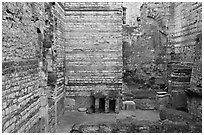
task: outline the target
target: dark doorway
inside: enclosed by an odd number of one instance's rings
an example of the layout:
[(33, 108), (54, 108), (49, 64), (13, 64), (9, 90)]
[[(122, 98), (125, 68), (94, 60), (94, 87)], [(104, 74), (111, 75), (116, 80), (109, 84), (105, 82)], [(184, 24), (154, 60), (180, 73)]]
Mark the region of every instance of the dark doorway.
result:
[(99, 112), (105, 112), (105, 98), (100, 98), (99, 101)]
[(91, 101), (91, 105), (89, 109), (88, 108), (89, 113), (94, 113), (95, 111), (95, 100), (94, 96), (90, 96)]
[(115, 110), (116, 100), (109, 100), (109, 110), (110, 114), (111, 112), (115, 112)]

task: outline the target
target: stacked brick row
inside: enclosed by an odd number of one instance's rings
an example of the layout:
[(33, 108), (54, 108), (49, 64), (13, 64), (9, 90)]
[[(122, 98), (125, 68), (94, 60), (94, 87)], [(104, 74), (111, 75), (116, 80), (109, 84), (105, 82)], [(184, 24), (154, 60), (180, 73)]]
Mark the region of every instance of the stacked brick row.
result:
[[(3, 62), (3, 69), (2, 100), (2, 107), (3, 122), (2, 120), (3, 128), (3, 132), (24, 132), (28, 129), (29, 129), (32, 124), (33, 124), (35, 118), (37, 120), (39, 116), (39, 106), (38, 85), (39, 80), (38, 73), (38, 61), (34, 60), (33, 61), (7, 62)], [(14, 72), (7, 72), (10, 70), (14, 70)]]
[(169, 30), (169, 34), (172, 35), (170, 39), (170, 44), (174, 50), (178, 57), (178, 61), (187, 62), (192, 62), (193, 64), (193, 69), (192, 73), (191, 82), (193, 84), (201, 84), (201, 76), (202, 71), (201, 70), (202, 62), (201, 58), (202, 54), (201, 52), (202, 48), (201, 49), (202, 43), (202, 3), (198, 2), (189, 2), (184, 3), (180, 2), (181, 3), (175, 3), (174, 8), (174, 12), (172, 24), (172, 29)]
[(172, 47), (176, 55), (176, 60), (180, 61), (181, 62), (189, 62), (193, 63), (191, 78), (191, 86), (197, 86), (201, 88), (190, 88), (193, 92), (188, 95), (189, 96), (188, 105), (188, 112), (200, 118), (201, 118), (202, 114), (202, 100), (200, 95), (202, 95), (202, 87), (201, 89), (202, 81), (201, 83), (202, 77), (202, 45), (202, 3), (200, 2), (180, 2), (178, 3), (174, 3), (173, 7), (174, 9), (174, 13), (172, 17), (171, 28), (170, 30), (169, 28), (169, 33), (170, 37), (169, 38), (170, 44)]
[(67, 92), (66, 91), (66, 96), (83, 96), (92, 95), (94, 93), (105, 90), (106, 91), (122, 91), (122, 89), (121, 84), (110, 84), (106, 83), (108, 84), (86, 84), (88, 85), (84, 84), (76, 84), (75, 86), (72, 84), (73, 85), (69, 84), (72, 86), (66, 86)]
[(53, 47), (54, 50), (56, 50), (56, 54), (55, 63), (57, 74), (57, 81), (56, 96), (58, 96), (63, 92), (64, 84), (64, 63), (65, 53), (64, 40), (65, 42), (64, 36), (65, 18), (63, 10), (56, 2), (55, 10), (54, 8), (53, 13), (55, 20), (55, 43)]
[(191, 83), (193, 85), (202, 85), (202, 34), (199, 34), (196, 39), (195, 53), (194, 51), (195, 56), (194, 60), (194, 64), (192, 72)]
[(65, 56), (65, 31), (64, 33), (65, 27), (65, 18), (64, 11), (61, 6), (57, 3), (56, 2), (55, 7), (53, 10), (53, 14), (55, 22), (54, 33), (55, 42), (53, 47), (53, 51), (54, 49), (56, 51), (54, 55), (55, 55), (54, 66), (57, 74), (55, 90), (55, 121), (57, 125), (57, 123), (62, 115), (64, 111), (64, 73), (65, 68), (64, 64)]
[(72, 10), (81, 11), (85, 10), (86, 12), (86, 10), (91, 11), (98, 10), (98, 11), (102, 10), (100, 11), (115, 10), (120, 10), (121, 8), (121, 4), (123, 3), (115, 2), (65, 2), (64, 4), (65, 10), (70, 10), (70, 9)]
[[(39, 132), (39, 119), (40, 115), (39, 112), (39, 102), (40, 104), (39, 95), (39, 83), (41, 80), (38, 74), (39, 69), (38, 66), (38, 55), (39, 49), (37, 37), (36, 22), (36, 16), (41, 23), (43, 17), (42, 12), (43, 7), (42, 3), (28, 3), (20, 3), (14, 2), (12, 3), (3, 3), (2, 6), (2, 40), (2, 91), (2, 132)], [(37, 9), (38, 13), (35, 12)]]
[(68, 86), (66, 86), (66, 95), (85, 96), (89, 96), (91, 92), (95, 91), (110, 90), (120, 90), (122, 86), (122, 68), (123, 64), (122, 59), (122, 22), (121, 5), (117, 3), (92, 3), (94, 2), (85, 3), (65, 3), (66, 27), (65, 26), (66, 40), (66, 76), (68, 80)]
[(171, 45), (174, 46), (175, 53), (179, 55), (179, 59), (180, 61), (193, 62), (195, 57), (194, 55), (196, 43), (196, 38), (199, 33), (201, 33), (202, 27), (202, 3), (198, 2), (188, 2), (184, 3), (175, 3), (174, 12), (174, 16), (173, 21), (174, 19), (172, 26), (173, 24), (174, 28), (169, 30), (169, 34), (173, 36), (172, 37), (170, 40)]

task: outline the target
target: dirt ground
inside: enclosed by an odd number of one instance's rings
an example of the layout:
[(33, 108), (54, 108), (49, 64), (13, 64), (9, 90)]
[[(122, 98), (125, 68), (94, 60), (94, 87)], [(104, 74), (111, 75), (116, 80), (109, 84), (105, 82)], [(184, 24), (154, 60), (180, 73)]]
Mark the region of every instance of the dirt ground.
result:
[(73, 111), (66, 111), (58, 124), (57, 133), (68, 133), (70, 132), (73, 125), (76, 124), (87, 122), (99, 123), (104, 122), (116, 122), (117, 120), (121, 120), (126, 118), (129, 117), (140, 121), (144, 120), (151, 121), (156, 121), (160, 120), (159, 116), (159, 112), (154, 110), (135, 110), (131, 111), (127, 110), (122, 110), (118, 113), (120, 114), (110, 113), (99, 113), (87, 114), (83, 112)]

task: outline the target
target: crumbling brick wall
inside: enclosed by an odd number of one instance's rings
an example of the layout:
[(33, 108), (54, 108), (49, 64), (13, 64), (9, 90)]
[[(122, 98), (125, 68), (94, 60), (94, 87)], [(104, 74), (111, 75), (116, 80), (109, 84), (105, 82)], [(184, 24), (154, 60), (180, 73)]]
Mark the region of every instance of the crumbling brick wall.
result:
[[(122, 37), (122, 15), (121, 11), (122, 11), (120, 3), (107, 3), (99, 2), (95, 3), (91, 2), (85, 3), (76, 3), (65, 3), (66, 29), (66, 69), (67, 86), (66, 87), (66, 96), (89, 96), (93, 93), (98, 91), (102, 91), (115, 90), (120, 91), (122, 88)], [(84, 104), (85, 105), (80, 104), (79, 106), (84, 107), (90, 107), (90, 105)]]
[[(2, 10), (3, 15), (2, 24), (2, 59), (2, 67), (3, 71), (2, 74), (2, 104), (3, 106), (2, 110), (3, 118), (2, 122), (3, 132), (55, 132), (57, 122), (63, 113), (64, 107), (64, 63), (64, 53), (65, 55), (64, 46), (64, 11), (58, 3), (40, 3), (32, 2), (28, 3), (18, 2), (11, 2), (9, 3), (3, 3)], [(49, 77), (48, 71), (53, 71), (57, 72), (57, 78)], [(51, 88), (49, 81), (56, 79), (55, 88)]]
[(64, 27), (65, 19), (63, 6), (59, 3), (53, 2), (48, 2), (50, 3), (45, 3), (45, 13), (47, 18), (46, 18), (45, 22), (47, 26), (45, 30), (45, 39), (47, 39), (47, 44), (43, 44), (44, 46), (43, 55), (44, 53), (44, 59), (46, 60), (45, 64), (47, 64), (47, 69), (48, 77), (47, 82), (48, 88), (47, 86), (48, 108), (47, 113), (48, 117), (47, 124), (48, 125), (47, 132), (55, 132), (56, 130), (57, 124), (59, 121), (64, 111), (64, 64), (65, 56), (64, 39), (65, 35), (64, 34)]
[(166, 66), (165, 64), (167, 60), (167, 55), (166, 57), (167, 51), (168, 41), (167, 37), (168, 33), (167, 29), (169, 24), (168, 21), (169, 21), (170, 7), (170, 3), (143, 3), (140, 9), (140, 18), (137, 19), (138, 26), (129, 26), (123, 25), (123, 51), (124, 61), (125, 79), (129, 84), (133, 80), (135, 84), (139, 84), (150, 86), (155, 86), (157, 87), (164, 86), (166, 82)]
[[(192, 62), (193, 64), (191, 78), (191, 86), (197, 86), (202, 85), (202, 81), (201, 83), (202, 77), (202, 52), (201, 54), (202, 46), (202, 3), (200, 2), (181, 2), (177, 3), (174, 3), (174, 13), (172, 17), (172, 25), (170, 30), (169, 28), (169, 38), (170, 44), (173, 49), (173, 50), (177, 56), (177, 61), (184, 62)], [(193, 97), (193, 98), (189, 100), (188, 105), (189, 112), (200, 117), (202, 113), (202, 103), (200, 98), (197, 98)], [(195, 91), (197, 92), (202, 95), (202, 91)]]
[(23, 3), (15, 2), (9, 3), (5, 2), (7, 3), (2, 3), (2, 132), (40, 132), (39, 121), (39, 101), (39, 90), (40, 92), (39, 83), (42, 81), (38, 73), (39, 69), (38, 64), (38, 60), (39, 52), (40, 48), (38, 44), (38, 39), (36, 18), (38, 18), (38, 22), (42, 22), (43, 18), (43, 3)]

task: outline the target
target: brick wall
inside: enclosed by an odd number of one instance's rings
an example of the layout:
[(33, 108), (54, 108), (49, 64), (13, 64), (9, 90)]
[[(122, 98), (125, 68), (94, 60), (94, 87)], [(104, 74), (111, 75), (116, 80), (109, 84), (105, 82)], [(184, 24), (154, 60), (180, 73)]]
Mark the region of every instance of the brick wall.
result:
[(65, 78), (64, 80), (65, 62), (65, 20), (64, 9), (58, 4), (60, 3), (56, 3), (55, 7), (53, 10), (54, 19), (55, 23), (54, 38), (55, 42), (53, 47), (54, 53), (54, 65), (57, 75), (57, 77), (55, 89), (55, 98), (56, 96), (55, 103), (55, 108), (56, 112), (55, 117), (56, 123), (58, 123), (60, 119), (63, 114), (64, 110), (64, 86)]
[[(62, 116), (64, 108), (63, 100), (64, 102), (64, 56), (65, 53), (64, 48), (64, 11), (58, 3), (38, 3), (34, 2), (28, 3), (13, 2), (9, 3), (3, 3), (2, 10), (3, 15), (2, 24), (2, 64), (2, 106), (3, 104), (2, 112), (3, 116), (2, 125), (3, 132), (55, 132), (57, 120)], [(57, 78), (50, 77), (50, 73), (57, 73)], [(51, 81), (56, 80), (54, 85)]]
[[(141, 7), (139, 13), (141, 18), (136, 20), (138, 25), (139, 26), (131, 26), (123, 25), (123, 47), (124, 69), (126, 70), (125, 75), (125, 79), (127, 83), (130, 83), (146, 85), (152, 87), (152, 86), (161, 87), (158, 85), (162, 85), (166, 83), (166, 67), (165, 62), (166, 64), (167, 58), (166, 53), (168, 44), (167, 35), (167, 28), (169, 24), (168, 20), (169, 20), (170, 3), (149, 3), (144, 2)], [(138, 13), (134, 15), (138, 17)]]
[[(200, 2), (180, 2), (178, 3), (174, 3), (173, 7), (174, 11), (172, 16), (171, 17), (172, 21), (171, 22), (171, 29), (169, 29), (169, 38), (170, 44), (177, 57), (176, 61), (185, 62), (192, 62), (193, 64), (191, 78), (191, 86), (203, 85), (202, 84), (202, 50), (202, 3)], [(200, 118), (201, 118), (202, 112), (202, 101), (200, 97), (191, 97), (190, 95), (188, 102), (188, 109), (190, 113), (195, 115)], [(200, 93), (198, 94), (202, 95), (202, 91), (203, 90), (199, 89), (194, 93)]]
[[(48, 114), (47, 121), (47, 132), (55, 132), (56, 130), (57, 124), (61, 117), (64, 111), (64, 80), (64, 60), (65, 56), (64, 39), (65, 35), (64, 30), (64, 26), (65, 20), (64, 11), (61, 6), (57, 3), (52, 2), (50, 3), (45, 3), (45, 7), (46, 7), (45, 13), (47, 18), (45, 21), (47, 21), (47, 26), (45, 34), (45, 38), (49, 39), (46, 41), (52, 41), (46, 46), (44, 46), (44, 57), (46, 61), (47, 67), (47, 72), (48, 76), (47, 83), (48, 87), (47, 88), (48, 105), (47, 116)], [(48, 36), (46, 36), (47, 33)], [(51, 44), (50, 46), (48, 45)]]
[(42, 22), (43, 18), (42, 12), (43, 12), (43, 3), (18, 3), (14, 2), (12, 3), (3, 3), (2, 6), (2, 132), (39, 132), (39, 116), (40, 118), (39, 109), (40, 105), (39, 94), (40, 89), (38, 83), (42, 81), (38, 74), (39, 70), (38, 63), (39, 50), (37, 28), (36, 17), (38, 18), (38, 22)]
[(68, 96), (90, 96), (94, 92), (108, 90), (122, 90), (122, 27), (121, 4), (117, 3), (97, 3), (90, 2), (86, 3), (65, 3), (66, 27), (65, 26), (66, 33), (66, 44), (65, 48), (66, 52), (66, 75), (67, 79), (66, 94)]
[(169, 30), (169, 34), (173, 37), (170, 38), (170, 43), (173, 47), (174, 46), (175, 53), (179, 54), (179, 61), (190, 62), (194, 62), (195, 54), (196, 38), (199, 33), (201, 33), (202, 27), (202, 3), (196, 2), (183, 2), (185, 3), (180, 2), (179, 3), (175, 3), (174, 7), (174, 11), (172, 24), (173, 28)]

